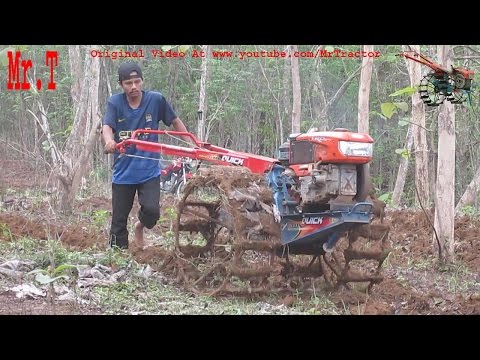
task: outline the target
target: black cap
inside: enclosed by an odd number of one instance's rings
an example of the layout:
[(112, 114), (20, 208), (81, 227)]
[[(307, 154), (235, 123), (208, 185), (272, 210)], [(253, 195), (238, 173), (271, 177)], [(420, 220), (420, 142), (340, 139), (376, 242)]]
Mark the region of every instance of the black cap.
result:
[[(132, 78), (136, 78), (139, 77), (143, 79), (142, 71), (140, 67), (137, 63), (133, 62), (127, 62), (129, 63), (124, 63), (120, 65), (118, 69), (119, 81), (128, 80)], [(137, 75), (131, 76), (129, 75), (133, 72), (137, 72)]]

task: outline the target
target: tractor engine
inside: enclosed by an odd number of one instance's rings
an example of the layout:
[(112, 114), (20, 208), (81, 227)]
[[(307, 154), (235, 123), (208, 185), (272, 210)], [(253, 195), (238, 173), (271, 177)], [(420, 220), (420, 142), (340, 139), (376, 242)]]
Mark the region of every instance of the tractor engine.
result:
[(300, 194), (303, 204), (325, 204), (331, 199), (341, 195), (352, 197), (356, 195), (357, 181), (356, 165), (346, 164), (337, 165), (333, 164), (327, 165), (319, 165), (317, 169), (313, 169), (311, 175), (307, 176), (299, 177), (300, 189)]
[(286, 169), (283, 175), (287, 178), (289, 198), (296, 201), (297, 206), (311, 210), (327, 210), (333, 202), (352, 203), (356, 200), (364, 200), (369, 189), (368, 171), (365, 167), (372, 157), (372, 145), (373, 141), (369, 135), (349, 132), (345, 129), (336, 129), (330, 132), (311, 132), (304, 134), (295, 134), (291, 135), (288, 142), (283, 144), (279, 150), (279, 161)]

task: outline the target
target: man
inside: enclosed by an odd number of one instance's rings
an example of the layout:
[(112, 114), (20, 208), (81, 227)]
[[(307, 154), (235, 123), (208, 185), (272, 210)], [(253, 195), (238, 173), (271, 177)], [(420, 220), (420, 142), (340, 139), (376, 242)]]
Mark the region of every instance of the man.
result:
[[(129, 62), (121, 65), (118, 70), (119, 84), (123, 88), (123, 93), (113, 95), (109, 100), (104, 118), (102, 132), (105, 143), (105, 151), (109, 153), (115, 153), (112, 183), (112, 219), (110, 232), (109, 245), (125, 249), (129, 246), (127, 224), (128, 216), (132, 208), (136, 192), (140, 206), (138, 221), (134, 224), (135, 242), (140, 247), (144, 246), (143, 232), (145, 227), (149, 229), (153, 228), (160, 216), (160, 208), (159, 204), (160, 194), (160, 166), (158, 161), (150, 158), (160, 158), (158, 153), (139, 151), (132, 147), (127, 148), (126, 154), (131, 156), (120, 156), (115, 147), (120, 140), (129, 137), (135, 129), (158, 129), (160, 121), (178, 131), (188, 131), (161, 93), (152, 91), (144, 91), (142, 70), (138, 64)], [(151, 134), (145, 134), (142, 140), (158, 142), (158, 135)]]

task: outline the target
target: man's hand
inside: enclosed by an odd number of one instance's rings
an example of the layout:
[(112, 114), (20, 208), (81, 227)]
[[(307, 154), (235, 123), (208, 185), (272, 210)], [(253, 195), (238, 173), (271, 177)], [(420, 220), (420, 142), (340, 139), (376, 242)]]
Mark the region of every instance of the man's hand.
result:
[(116, 149), (116, 143), (113, 139), (108, 141), (107, 141), (104, 148), (105, 153), (114, 153)]

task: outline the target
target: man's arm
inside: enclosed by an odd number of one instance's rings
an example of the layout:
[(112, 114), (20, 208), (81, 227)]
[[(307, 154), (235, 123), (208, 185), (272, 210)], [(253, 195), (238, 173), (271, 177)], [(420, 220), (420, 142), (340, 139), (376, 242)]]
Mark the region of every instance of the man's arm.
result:
[(113, 129), (108, 125), (103, 125), (102, 129), (102, 133), (103, 139), (105, 143), (104, 149), (106, 153), (114, 153), (115, 149), (116, 143), (114, 139)]
[[(188, 132), (188, 131), (182, 120), (180, 118), (176, 117), (172, 122), (171, 125), (174, 129), (175, 131), (184, 132)], [(196, 145), (190, 137), (185, 136), (181, 137), (186, 141), (194, 146), (196, 146)]]
[(182, 120), (180, 118), (176, 117), (172, 122), (171, 126), (173, 127), (175, 131), (184, 132), (188, 132), (188, 131)]
[(107, 101), (107, 108), (103, 119), (102, 120), (103, 127), (102, 128), (102, 136), (105, 144), (104, 147), (104, 151), (107, 153), (114, 153), (116, 144), (114, 138), (114, 133), (116, 125), (116, 120), (118, 116), (116, 106), (114, 105), (113, 96)]

